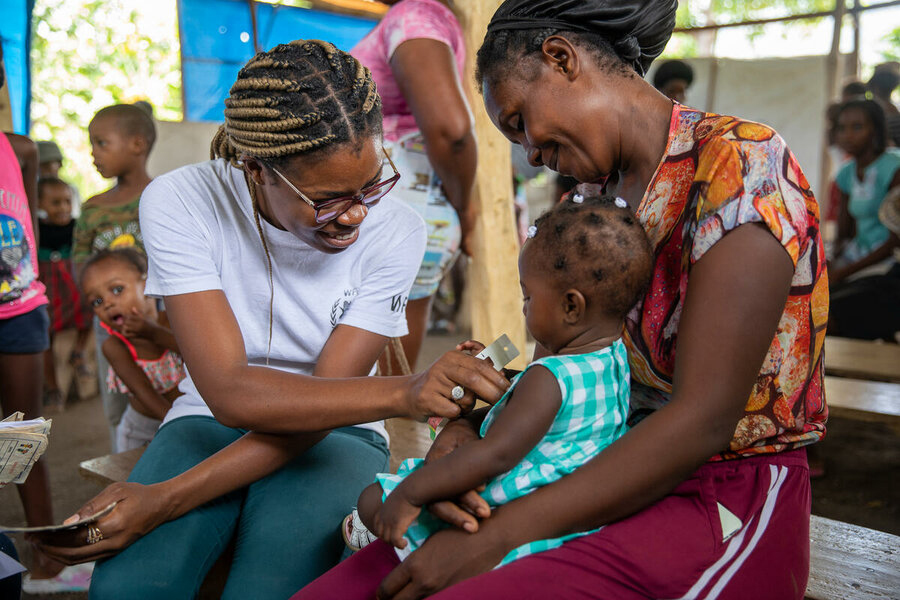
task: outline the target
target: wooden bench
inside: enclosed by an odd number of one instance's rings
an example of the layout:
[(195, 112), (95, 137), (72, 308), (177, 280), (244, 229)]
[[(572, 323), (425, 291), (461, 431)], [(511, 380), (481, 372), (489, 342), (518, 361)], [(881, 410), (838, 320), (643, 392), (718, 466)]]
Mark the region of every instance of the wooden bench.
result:
[(810, 522), (811, 560), (810, 573), (805, 597), (811, 600), (841, 600), (845, 599), (880, 600), (900, 598), (900, 537), (882, 532), (813, 515)]
[(103, 456), (83, 461), (79, 465), (79, 472), (83, 477), (105, 486), (115, 482), (125, 481), (136, 463), (146, 449), (142, 447), (120, 453)]
[(859, 421), (885, 423), (900, 435), (900, 384), (876, 382), (848, 378), (825, 376), (826, 399), (830, 415)]
[(877, 381), (900, 383), (900, 345), (893, 344), (826, 336), (825, 341), (825, 370), (827, 375), (846, 377)]

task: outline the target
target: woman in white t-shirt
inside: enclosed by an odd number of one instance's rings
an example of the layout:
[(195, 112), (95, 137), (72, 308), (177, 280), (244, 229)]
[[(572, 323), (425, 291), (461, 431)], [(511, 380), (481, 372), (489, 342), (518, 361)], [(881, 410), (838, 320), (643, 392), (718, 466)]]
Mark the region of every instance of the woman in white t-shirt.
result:
[[(381, 148), (381, 105), (369, 72), (351, 56), (322, 41), (296, 41), (257, 55), (242, 69), (226, 103), (226, 121), (213, 143), (215, 160), (183, 168), (155, 179), (141, 198), (141, 223), (150, 264), (146, 293), (163, 297), (189, 373), (175, 404), (125, 484), (112, 485), (78, 512), (86, 516), (118, 500), (115, 510), (89, 527), (77, 530), (76, 548), (64, 548), (56, 536), (40, 538), (49, 553), (71, 562), (110, 557), (97, 565), (91, 588), (92, 599), (186, 597), (195, 595), (208, 570), (233, 539), (235, 549), (223, 598), (285, 598), (337, 562), (344, 546), (337, 527), (364, 487), (387, 465), (388, 447), (381, 419), (392, 416), (458, 415), (460, 408), (450, 397), (457, 382), (490, 399), (499, 398), (506, 381), (483, 362), (451, 352), (424, 374), (407, 378), (367, 378), (389, 337), (406, 334), (404, 308), (425, 247), (425, 226), (413, 210), (385, 195), (400, 176)], [(471, 404), (471, 391), (460, 405)]]

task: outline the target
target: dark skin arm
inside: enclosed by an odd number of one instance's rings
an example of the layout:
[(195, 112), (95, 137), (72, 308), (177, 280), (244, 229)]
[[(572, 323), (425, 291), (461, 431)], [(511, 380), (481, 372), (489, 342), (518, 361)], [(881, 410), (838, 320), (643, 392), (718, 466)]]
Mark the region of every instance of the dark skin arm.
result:
[(477, 147), (473, 127), (473, 118), (460, 83), (452, 50), (444, 43), (431, 39), (411, 39), (398, 46), (391, 58), (390, 65), (396, 81), (425, 139), (428, 158), (440, 179), (448, 199), (459, 215), (462, 232), (461, 249), (471, 257), (471, 236), (476, 216), (470, 201), (474, 183), (477, 160)]
[[(166, 297), (167, 312), (185, 361), (189, 366), (193, 380), (219, 422), (223, 425), (273, 433), (315, 432), (402, 415), (421, 420), (428, 416), (454, 417), (460, 415), (460, 407), (446, 396), (457, 380), (479, 395), (483, 389), (487, 398), (497, 398), (509, 384), (487, 365), (461, 353), (445, 357), (448, 368), (440, 373), (422, 373), (408, 378), (373, 378), (334, 380), (306, 377), (273, 369), (248, 365), (241, 333), (224, 293), (219, 290)], [(381, 340), (354, 341), (353, 347), (364, 345), (377, 356), (384, 348)], [(320, 360), (337, 351), (326, 346)], [(459, 403), (470, 406), (473, 402), (472, 394)], [(248, 398), (266, 398), (264, 403), (247, 402)], [(409, 389), (419, 390), (410, 395)]]
[[(459, 383), (483, 390), (489, 398), (498, 398), (508, 385), (491, 367), (461, 353), (448, 353), (430, 371), (406, 378), (362, 378), (343, 381), (325, 378), (364, 376), (384, 349), (385, 337), (348, 326), (337, 326), (322, 351), (312, 378), (266, 368), (228, 365), (226, 358), (238, 353), (245, 359), (240, 331), (222, 292), (202, 292), (165, 298), (169, 316), (182, 315), (171, 320), (188, 367), (213, 411), (217, 410), (199, 384), (198, 372), (205, 373), (199, 377), (214, 377), (217, 361), (221, 361), (219, 377), (243, 377), (248, 372), (257, 379), (244, 385), (234, 379), (219, 386), (203, 386), (223, 395), (232, 395), (262, 412), (268, 403), (281, 401), (300, 411), (305, 404), (325, 400), (346, 412), (342, 417), (328, 417), (350, 425), (382, 418), (367, 418), (373, 411), (364, 407), (354, 416), (353, 409), (383, 400), (378, 394), (393, 399), (395, 406), (383, 408), (388, 413), (408, 415), (407, 407), (430, 406), (438, 396)], [(45, 535), (35, 537), (47, 553), (66, 563), (84, 562), (113, 555), (159, 525), (180, 516), (206, 502), (265, 477), (320, 441), (331, 427), (318, 431), (278, 435), (253, 431), (186, 472), (170, 480), (147, 486), (134, 483), (116, 483), (87, 503), (72, 518), (94, 514), (113, 502), (119, 502), (116, 509), (97, 523), (104, 535), (103, 542), (84, 546), (85, 529), (78, 529), (68, 537)]]
[(715, 245), (693, 266), (678, 334), (678, 348), (671, 401), (574, 473), (495, 510), (474, 535), (451, 528), (431, 536), (423, 546), (404, 561), (384, 581), (377, 597), (404, 600), (422, 597), (493, 568), (507, 552), (527, 542), (588, 530), (633, 514), (670, 492), (710, 457), (728, 446), (784, 309), (794, 271), (790, 258), (774, 237), (759, 226), (751, 224), (740, 226)]
[(373, 533), (400, 549), (406, 547), (407, 541), (403, 536), (424, 505), (443, 500), (453, 499), (512, 469), (539, 443), (550, 427), (560, 407), (561, 397), (557, 380), (547, 369), (538, 366), (530, 369), (523, 375), (504, 409), (499, 414), (485, 437), (470, 441), (449, 454), (428, 463), (412, 473), (393, 490), (373, 519)]
[(136, 410), (143, 415), (162, 420), (171, 407), (171, 402), (157, 392), (144, 372), (133, 359), (124, 343), (111, 335), (102, 345), (102, 350), (110, 365), (118, 376), (131, 392), (133, 397), (130, 401)]
[(22, 173), (24, 187), (27, 198), (32, 221), (35, 243), (39, 243), (38, 236), (39, 231), (37, 214), (38, 204), (37, 185), (39, 162), (37, 146), (30, 138), (12, 133), (5, 133), (18, 159)]

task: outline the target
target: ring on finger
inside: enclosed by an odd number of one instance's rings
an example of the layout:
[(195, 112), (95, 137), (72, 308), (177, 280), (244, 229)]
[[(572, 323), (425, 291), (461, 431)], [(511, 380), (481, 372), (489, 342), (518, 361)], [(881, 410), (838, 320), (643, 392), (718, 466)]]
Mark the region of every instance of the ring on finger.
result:
[(465, 393), (464, 389), (461, 386), (457, 385), (451, 390), (451, 396), (454, 401), (458, 401), (462, 399)]
[(103, 535), (101, 531), (98, 527), (92, 526), (90, 528), (89, 526), (86, 540), (87, 544), (94, 544), (99, 542), (103, 539)]

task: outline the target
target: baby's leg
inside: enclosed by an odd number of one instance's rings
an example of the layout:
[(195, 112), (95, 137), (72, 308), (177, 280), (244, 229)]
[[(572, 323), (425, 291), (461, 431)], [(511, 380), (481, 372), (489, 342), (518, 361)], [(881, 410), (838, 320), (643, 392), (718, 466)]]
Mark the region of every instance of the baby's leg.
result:
[(357, 511), (364, 525), (371, 530), (375, 515), (382, 505), (383, 490), (380, 484), (376, 482), (364, 489), (358, 500)]

